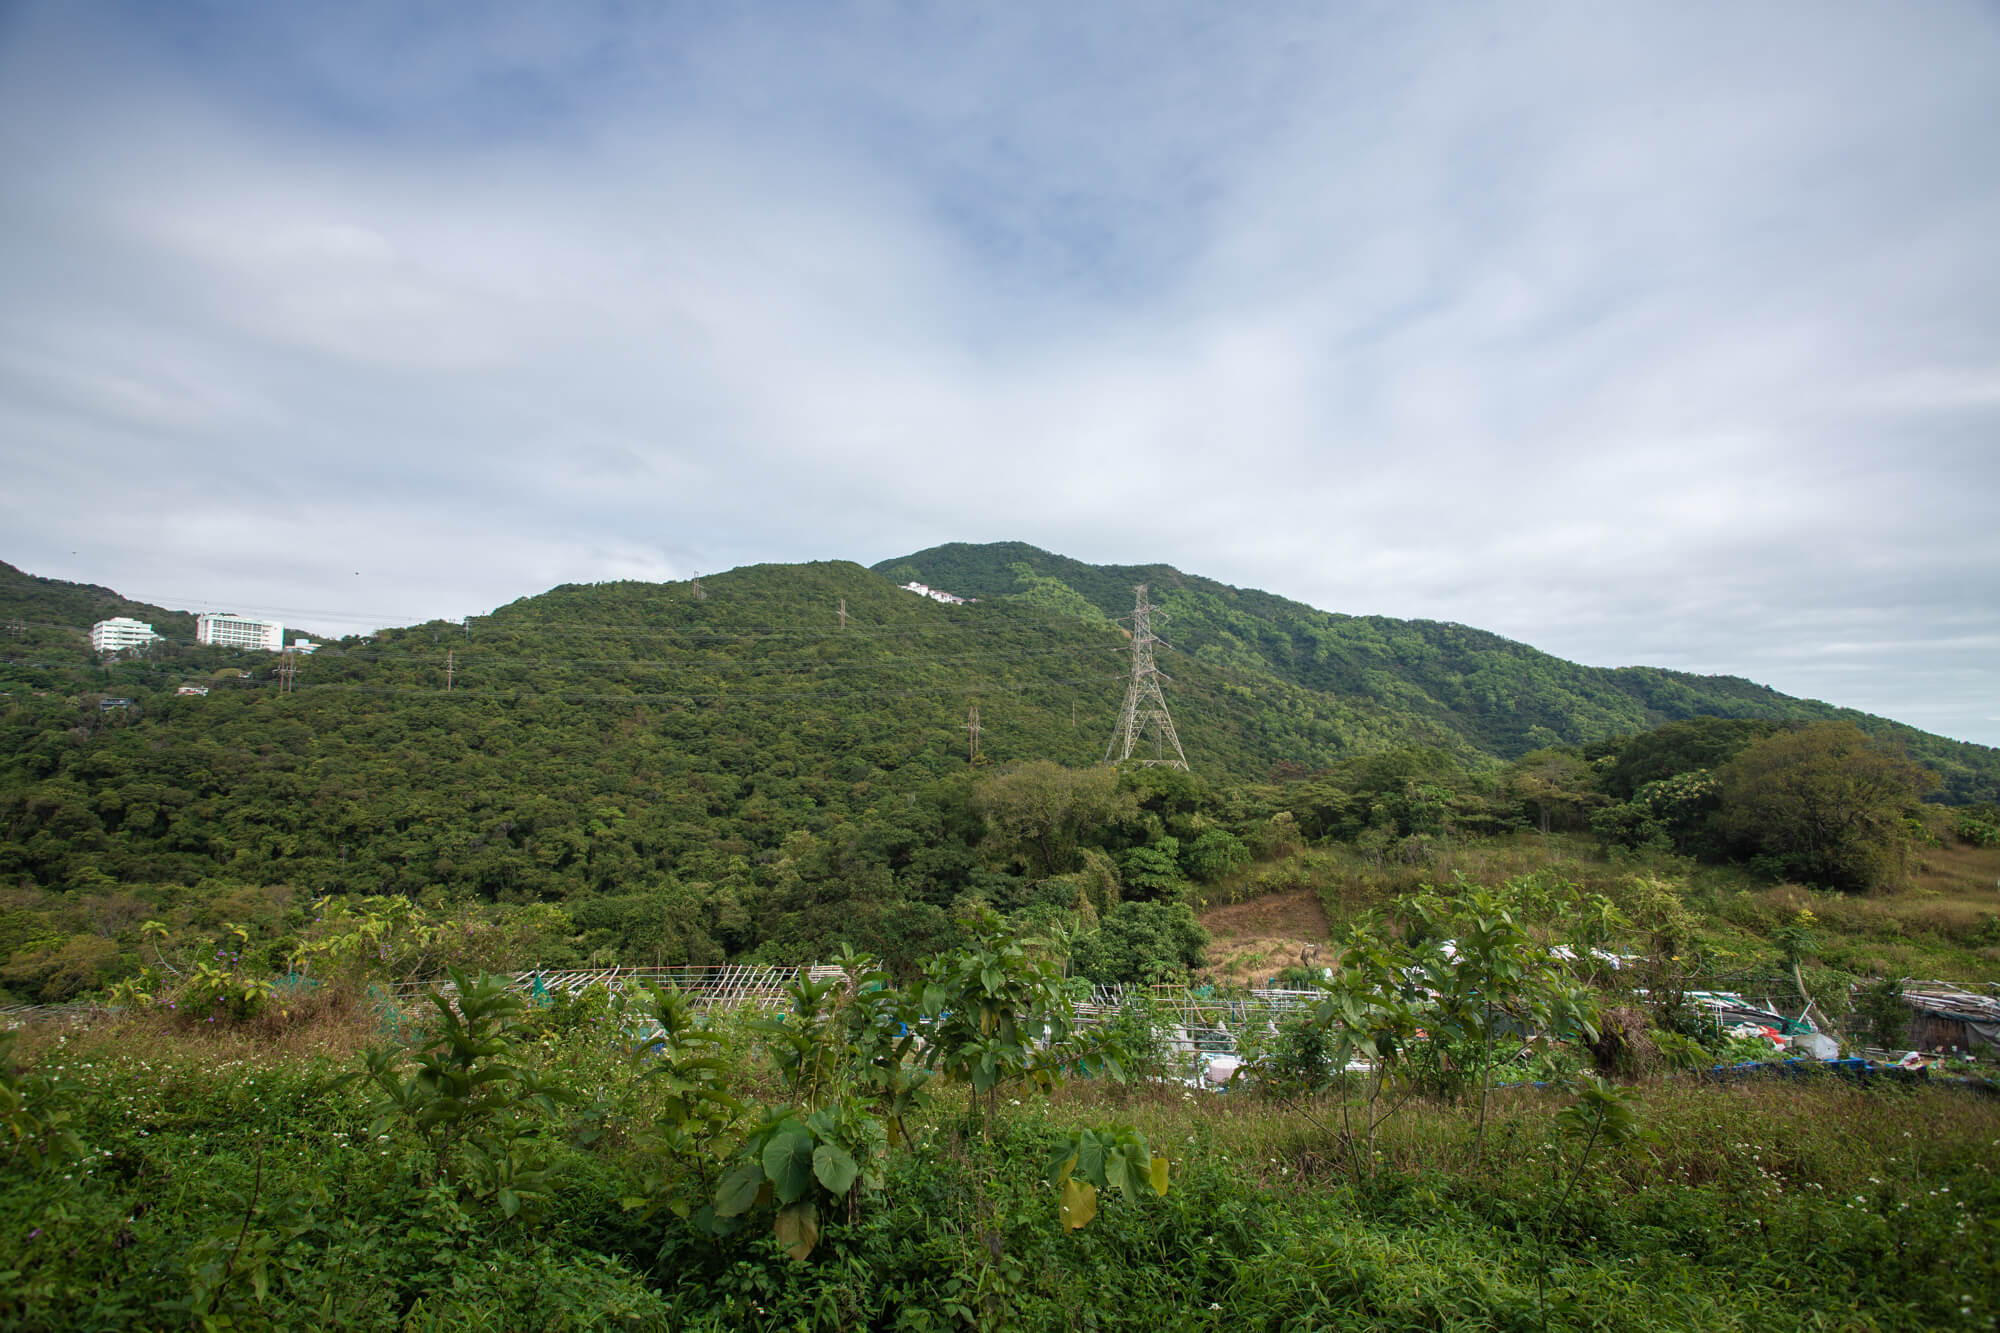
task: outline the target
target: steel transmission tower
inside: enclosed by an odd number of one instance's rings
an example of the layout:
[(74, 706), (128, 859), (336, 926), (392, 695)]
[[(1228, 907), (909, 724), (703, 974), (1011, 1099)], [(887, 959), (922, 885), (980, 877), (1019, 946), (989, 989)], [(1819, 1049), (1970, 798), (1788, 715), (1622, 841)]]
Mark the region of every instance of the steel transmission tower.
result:
[(1162, 764), (1184, 770), (1189, 768), (1158, 682), (1163, 678), (1154, 663), (1153, 645), (1158, 641), (1151, 631), (1151, 609), (1147, 600), (1148, 584), (1135, 586), (1135, 608), (1132, 618), (1132, 673), (1117, 727), (1107, 747), (1106, 760), (1130, 761), (1142, 734), (1150, 728), (1154, 736), (1154, 756), (1136, 761), (1143, 764)]

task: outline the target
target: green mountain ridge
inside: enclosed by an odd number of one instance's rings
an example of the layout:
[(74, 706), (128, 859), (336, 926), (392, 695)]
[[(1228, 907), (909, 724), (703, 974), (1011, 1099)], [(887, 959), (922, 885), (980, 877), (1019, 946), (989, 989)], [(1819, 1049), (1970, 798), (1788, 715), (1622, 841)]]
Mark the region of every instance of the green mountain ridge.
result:
[[(1135, 571), (1036, 565), (1014, 548), (952, 548), (957, 563), (916, 556), (887, 567), (983, 600), (943, 606), (852, 562), (748, 566), (690, 583), (567, 584), (462, 622), (434, 621), (326, 643), (285, 686), (273, 655), (167, 642), (141, 655), (98, 661), (75, 625), (0, 640), (0, 985), (42, 998), (79, 994), (137, 964), (142, 920), (254, 920), (275, 941), (316, 897), (334, 892), (480, 901), (504, 912), (558, 907), (565, 959), (634, 962), (809, 958), (843, 941), (906, 961), (936, 951), (969, 901), (1009, 912), (1066, 910), (1079, 890), (1049, 870), (1081, 855), (1008, 844), (999, 803), (1050, 801), (1059, 823), (1087, 803), (1104, 854), (1122, 857), (1128, 889), (1235, 846), (1288, 811), (1312, 838), (1377, 813), (1400, 827), (1463, 819), (1467, 829), (1520, 827), (1505, 759), (1554, 737), (1599, 740), (1690, 712), (1809, 719), (1837, 712), (1727, 680), (1585, 669), (1455, 626), (1336, 616), (1157, 569), (1147, 570), (1171, 615), (1168, 700), (1195, 773), (1105, 773), (1101, 766), (1129, 677), (1129, 639), (1105, 604)], [(1947, 775), (1953, 799), (1989, 799), (2000, 787), (2000, 754), (1868, 719)], [(22, 577), (0, 582), (0, 619), (18, 623), (121, 604), (114, 593)], [(1286, 782), (1333, 769), (1329, 782)]]
[(914, 579), (959, 595), (1051, 605), (1066, 593), (1108, 618), (1130, 615), (1134, 584), (1148, 583), (1158, 631), (1185, 659), (1268, 675), (1310, 691), (1374, 705), (1400, 717), (1419, 719), (1473, 751), (1505, 760), (1548, 746), (1585, 744), (1696, 716), (1792, 721), (1843, 720), (1902, 746), (1911, 757), (1940, 773), (1944, 800), (1992, 800), (2000, 790), (2000, 750), (1927, 733), (1899, 722), (1822, 702), (1795, 698), (1735, 676), (1704, 676), (1652, 667), (1595, 668), (1572, 663), (1492, 633), (1453, 623), (1331, 613), (1260, 590), (1236, 588), (1164, 565), (1091, 565), (1020, 542), (944, 545), (877, 563), (873, 569), (898, 583)]

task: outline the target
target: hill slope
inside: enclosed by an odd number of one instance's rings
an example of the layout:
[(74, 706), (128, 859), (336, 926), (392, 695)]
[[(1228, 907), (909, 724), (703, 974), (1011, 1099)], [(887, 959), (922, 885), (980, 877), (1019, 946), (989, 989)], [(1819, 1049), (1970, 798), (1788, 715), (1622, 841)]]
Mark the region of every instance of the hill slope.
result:
[[(144, 661), (0, 664), (10, 693), (0, 704), (0, 876), (48, 888), (217, 881), (359, 891), (451, 889), (520, 900), (620, 892), (673, 880), (749, 888), (752, 866), (782, 855), (791, 835), (868, 828), (906, 864), (937, 829), (880, 830), (937, 783), (988, 765), (1039, 758), (1082, 767), (1101, 760), (1123, 693), (1125, 640), (1118, 630), (1009, 600), (952, 608), (900, 591), (858, 564), (748, 567), (706, 579), (701, 601), (683, 583), (563, 586), (463, 624), (436, 622), (328, 645), (300, 664), (293, 692), (277, 689), (270, 655), (174, 647)], [(1196, 662), (1176, 671), (1174, 707), (1185, 745), (1211, 779), (1256, 779), (1281, 760), (1312, 768), (1344, 753), (1428, 743), (1474, 758), (1454, 736), (1425, 722), (1221, 665)], [(174, 687), (192, 676), (217, 682), (205, 697), (179, 697)], [(980, 708), (979, 759), (974, 765), (967, 726), (971, 707)], [(99, 709), (105, 692), (132, 699), (130, 708)]]
[(192, 642), (195, 634), (195, 615), (128, 599), (108, 588), (35, 576), (0, 561), (0, 618), (7, 622), (10, 638), (18, 643), (87, 648), (89, 627), (101, 620), (123, 615), (152, 624), (155, 630), (170, 641)]
[[(966, 900), (1005, 910), (1068, 910), (1080, 888), (1049, 874), (1064, 834), (1031, 855), (987, 834), (1031, 806), (1060, 827), (1085, 807), (1105, 854), (1183, 843), (1190, 867), (1210, 832), (1255, 838), (1292, 796), (1315, 802), (1319, 784), (1254, 787), (1276, 769), (1299, 773), (1417, 745), (1452, 756), (1386, 755), (1384, 781), (1427, 773), (1412, 799), (1500, 826), (1519, 816), (1492, 781), (1522, 715), (1539, 716), (1556, 736), (1635, 730), (1668, 710), (1618, 673), (1593, 672), (1458, 627), (1343, 618), (1156, 569), (1036, 574), (972, 606), (940, 606), (850, 562), (751, 566), (689, 584), (566, 585), (462, 623), (432, 622), (325, 645), (282, 690), (270, 655), (169, 643), (140, 659), (99, 663), (70, 636), (62, 650), (0, 639), (0, 984), (49, 998), (89, 989), (139, 957), (138, 924), (150, 917), (257, 921), (267, 944), (300, 927), (313, 896), (336, 891), (473, 898), (532, 911), (557, 903), (564, 960), (708, 961), (753, 951), (773, 960), (814, 956), (843, 940), (907, 961), (935, 948)], [(1096, 772), (1125, 689), (1130, 641), (1108, 616), (1136, 575), (1153, 578), (1173, 612), (1169, 699), (1196, 774)], [(1728, 683), (1659, 675), (1694, 704), (1750, 712)], [(918, 572), (959, 591), (993, 593), (966, 563)], [(1814, 717), (1811, 707), (1747, 686), (1749, 704)], [(88, 613), (107, 605), (104, 590), (59, 591)], [(0, 618), (35, 613), (0, 596)], [(1023, 759), (1047, 764), (984, 780)]]
[(953, 543), (878, 563), (873, 569), (898, 582), (913, 579), (963, 595), (1113, 617), (1130, 614), (1135, 583), (1150, 583), (1161, 635), (1194, 661), (1259, 674), (1425, 724), (1484, 754), (1510, 759), (1544, 746), (1587, 743), (1697, 715), (1778, 720), (1844, 719), (1901, 744), (1912, 757), (1939, 772), (1948, 801), (1994, 800), (2000, 793), (2000, 750), (1939, 737), (1880, 717), (1788, 696), (1737, 677), (1703, 676), (1646, 667), (1607, 669), (1578, 665), (1488, 632), (1450, 623), (1333, 614), (1262, 591), (1236, 588), (1163, 565), (1094, 566), (1019, 543)]

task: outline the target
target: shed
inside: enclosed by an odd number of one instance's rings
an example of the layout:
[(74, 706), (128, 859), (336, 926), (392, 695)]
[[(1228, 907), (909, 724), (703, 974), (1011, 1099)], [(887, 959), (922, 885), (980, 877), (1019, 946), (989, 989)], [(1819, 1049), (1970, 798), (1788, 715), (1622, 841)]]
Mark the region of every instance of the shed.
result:
[(1913, 1049), (1932, 1050), (1951, 1048), (2000, 1056), (2000, 988), (1990, 988), (1986, 995), (1947, 982), (1905, 980), (1902, 999), (1913, 1010), (1908, 1030), (1908, 1042)]

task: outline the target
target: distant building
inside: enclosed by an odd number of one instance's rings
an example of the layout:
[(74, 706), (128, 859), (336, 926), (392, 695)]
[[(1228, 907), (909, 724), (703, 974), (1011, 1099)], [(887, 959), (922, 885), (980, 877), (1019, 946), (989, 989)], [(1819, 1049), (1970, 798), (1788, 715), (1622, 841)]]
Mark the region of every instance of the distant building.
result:
[(282, 650), (284, 629), (281, 621), (260, 620), (227, 613), (203, 613), (197, 617), (197, 642), (206, 645), (277, 652)]
[(154, 631), (151, 624), (120, 616), (97, 622), (91, 629), (91, 643), (94, 651), (102, 653), (123, 651), (143, 647), (163, 639)]
[(913, 581), (904, 585), (900, 585), (902, 589), (944, 604), (961, 605), (966, 604), (968, 599), (940, 590), (934, 589), (919, 582)]
[(209, 691), (209, 687), (195, 684), (183, 684), (177, 688), (176, 694), (180, 696), (205, 696)]
[(294, 652), (301, 655), (312, 655), (320, 645), (307, 638), (298, 638), (290, 646)]
[(100, 712), (130, 708), (132, 700), (128, 698), (106, 697), (99, 700)]

